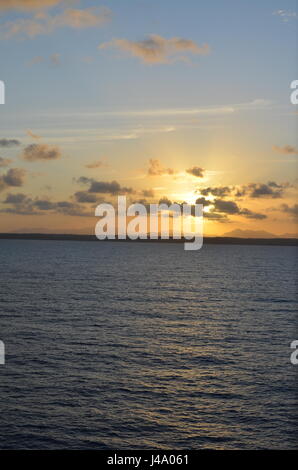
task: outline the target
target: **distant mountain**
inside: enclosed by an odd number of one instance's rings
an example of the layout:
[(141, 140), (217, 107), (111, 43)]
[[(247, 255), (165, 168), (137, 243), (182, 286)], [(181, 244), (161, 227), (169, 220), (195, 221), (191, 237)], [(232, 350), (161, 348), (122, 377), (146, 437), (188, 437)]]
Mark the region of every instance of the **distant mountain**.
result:
[(284, 234), (283, 234), (279, 237), (284, 238), (296, 238), (296, 239), (298, 238), (298, 234), (294, 234), (286, 233)]
[(261, 238), (265, 239), (278, 238), (298, 238), (297, 234), (290, 234), (288, 233), (279, 235), (275, 235), (269, 232), (260, 230), (261, 231), (249, 230), (236, 229), (221, 235), (224, 237), (246, 238)]

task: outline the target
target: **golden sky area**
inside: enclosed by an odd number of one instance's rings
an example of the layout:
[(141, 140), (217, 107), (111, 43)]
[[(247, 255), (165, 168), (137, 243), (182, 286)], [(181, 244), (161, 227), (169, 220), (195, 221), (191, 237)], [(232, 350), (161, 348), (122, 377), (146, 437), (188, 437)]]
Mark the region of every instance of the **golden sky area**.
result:
[(68, 2), (55, 1), (41, 2), (0, 1), (1, 79), (6, 85), (6, 103), (0, 106), (0, 232), (94, 233), (96, 221), (93, 210), (101, 202), (117, 203), (117, 196), (126, 195), (129, 203), (142, 202), (146, 205), (163, 201), (204, 205), (204, 235), (265, 236), (295, 236), (297, 232), (297, 110), (290, 100), (290, 84), (296, 77), (295, 44), (297, 29), (295, 2), (288, 0), (281, 11), (277, 6), (252, 2), (249, 6), (233, 2), (227, 13), (222, 2), (216, 2), (218, 17), (224, 19), (219, 28), (214, 18), (212, 7), (190, 0), (186, 10), (179, 1), (152, 2), (140, 8), (137, 1), (99, 3), (94, 1)]

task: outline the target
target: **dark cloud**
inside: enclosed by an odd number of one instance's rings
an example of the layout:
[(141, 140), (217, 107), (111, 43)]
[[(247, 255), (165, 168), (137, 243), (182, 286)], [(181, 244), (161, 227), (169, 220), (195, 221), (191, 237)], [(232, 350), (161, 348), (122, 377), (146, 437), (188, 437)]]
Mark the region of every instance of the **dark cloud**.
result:
[(36, 199), (32, 204), (33, 207), (43, 211), (47, 211), (55, 209), (55, 203), (52, 202), (48, 200)]
[(194, 167), (187, 169), (186, 172), (194, 176), (199, 178), (203, 178), (204, 176), (204, 169), (200, 168), (201, 167), (194, 166)]
[(239, 214), (240, 210), (237, 204), (233, 201), (229, 201), (218, 199), (217, 199), (213, 202), (214, 206), (214, 210), (218, 212), (221, 212), (229, 214)]
[(154, 197), (154, 191), (151, 189), (147, 189), (142, 190), (142, 195), (147, 198), (151, 198)]
[(265, 219), (268, 217), (264, 214), (252, 212), (251, 210), (245, 208), (240, 211), (240, 215), (242, 215), (246, 217), (247, 218), (261, 220)]
[(26, 195), (22, 193), (13, 194), (9, 193), (10, 194), (7, 194), (6, 198), (3, 202), (4, 204), (12, 206), (1, 211), (2, 212), (16, 214), (26, 215), (34, 213), (34, 210), (32, 206), (32, 199)]
[(5, 174), (0, 175), (0, 190), (4, 190), (8, 187), (19, 187), (23, 185), (26, 172), (22, 169), (14, 168), (13, 169), (9, 169)]
[(116, 181), (109, 182), (99, 181), (93, 181), (89, 189), (89, 192), (104, 194), (118, 195), (123, 194), (133, 194), (134, 192), (132, 188), (125, 187), (121, 187), (121, 185)]
[(74, 196), (78, 203), (95, 203), (98, 199), (95, 194), (93, 194), (87, 191), (78, 191), (80, 192), (76, 192)]
[(90, 193), (94, 193), (105, 194), (116, 195), (133, 194), (136, 192), (131, 188), (123, 187), (116, 181), (109, 182), (101, 181), (97, 181), (93, 179), (84, 177), (80, 177), (77, 181), (83, 184), (90, 184), (88, 191)]
[(4, 212), (9, 213), (21, 214), (26, 215), (41, 215), (48, 212), (74, 216), (85, 216), (90, 217), (94, 215), (93, 212), (86, 211), (84, 207), (79, 204), (75, 202), (67, 201), (59, 201), (57, 202), (46, 199), (36, 198), (34, 199), (22, 193), (16, 194), (7, 194), (6, 198), (3, 202), (11, 207), (5, 209)]
[(212, 195), (218, 197), (223, 197), (227, 196), (231, 194), (232, 188), (231, 188), (227, 186), (222, 186), (224, 187), (210, 187), (202, 189), (200, 189), (200, 193), (204, 196)]
[(3, 202), (6, 204), (20, 204), (24, 203), (27, 199), (27, 197), (25, 194), (21, 193), (14, 194), (8, 193), (10, 194), (7, 194), (6, 198)]
[(50, 146), (45, 144), (31, 144), (26, 147), (25, 148), (22, 155), (22, 158), (28, 161), (44, 161), (53, 160), (57, 159), (61, 157), (61, 153), (59, 148), (57, 147)]
[(19, 146), (21, 143), (21, 142), (15, 139), (9, 139), (4, 138), (0, 139), (0, 147), (7, 148), (15, 146)]
[(220, 198), (225, 198), (232, 195), (236, 198), (241, 198), (245, 196), (253, 198), (260, 198), (264, 197), (271, 198), (278, 198), (282, 197), (285, 188), (289, 186), (287, 183), (279, 184), (273, 181), (266, 183), (251, 183), (247, 185), (237, 186), (231, 186), (209, 187), (198, 190), (202, 196), (207, 196), (211, 195)]
[(76, 180), (74, 177), (73, 180), (75, 182), (81, 183), (79, 184), (85, 184), (83, 185), (91, 183), (93, 181), (92, 179), (87, 177), (82, 176)]
[(282, 197), (283, 193), (283, 187), (274, 182), (270, 182), (267, 184), (257, 184), (253, 183), (249, 185), (248, 184), (247, 190), (248, 188), (248, 195), (252, 198), (261, 198), (263, 197), (278, 198)]
[(204, 197), (201, 197), (196, 200), (196, 204), (202, 204), (204, 206), (210, 206), (208, 205), (212, 204), (212, 202), (208, 200)]
[(298, 217), (298, 204), (296, 204), (293, 206), (292, 207), (286, 204), (282, 204), (281, 206), (281, 210), (286, 213), (293, 217), (295, 219), (297, 219)]
[(168, 197), (164, 197), (159, 200), (159, 204), (165, 204), (169, 206), (172, 205), (172, 201), (167, 198)]
[(263, 214), (259, 213), (256, 213), (246, 208), (242, 209), (238, 206), (236, 202), (232, 201), (228, 201), (219, 199), (216, 199), (213, 203), (214, 207), (212, 211), (232, 215), (239, 215), (252, 219), (257, 219), (261, 220), (267, 218), (267, 216)]

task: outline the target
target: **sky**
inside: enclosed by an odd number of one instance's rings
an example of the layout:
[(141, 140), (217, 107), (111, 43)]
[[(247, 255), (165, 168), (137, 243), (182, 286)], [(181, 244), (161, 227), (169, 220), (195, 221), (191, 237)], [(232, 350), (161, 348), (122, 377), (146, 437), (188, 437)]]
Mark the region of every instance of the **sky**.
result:
[(214, 0), (207, 2), (196, 0), (107, 0), (103, 2), (91, 0), (0, 0), (0, 78), (5, 84), (5, 104), (0, 106), (0, 232), (94, 233), (96, 221), (93, 210), (102, 201), (114, 203), (118, 195), (126, 195), (129, 201), (149, 203), (164, 201), (204, 204), (204, 230), (206, 235), (223, 235), (231, 232), (251, 236), (265, 231), (275, 235), (297, 235), (297, 159), (297, 107), (290, 102), (290, 83), (297, 78), (297, 2), (292, 0), (261, 2), (254, 0)]

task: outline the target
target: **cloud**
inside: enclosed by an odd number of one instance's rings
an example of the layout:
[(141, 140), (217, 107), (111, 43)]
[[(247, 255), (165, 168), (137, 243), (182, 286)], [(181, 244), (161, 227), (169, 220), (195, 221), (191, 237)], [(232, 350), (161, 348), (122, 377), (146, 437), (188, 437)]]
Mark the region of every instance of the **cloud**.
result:
[(266, 184), (257, 184), (253, 183), (249, 185), (248, 184), (247, 190), (248, 188), (249, 193), (248, 195), (252, 198), (258, 198), (265, 197), (278, 198), (282, 197), (283, 193), (283, 186), (278, 184), (274, 182), (270, 182)]
[(14, 168), (9, 170), (5, 173), (1, 175), (0, 176), (0, 191), (4, 190), (8, 187), (19, 187), (23, 185), (26, 172), (22, 169)]
[(199, 193), (203, 196), (209, 196), (211, 195), (220, 198), (224, 198), (231, 195), (235, 198), (243, 198), (244, 196), (252, 198), (282, 198), (284, 191), (290, 185), (287, 183), (283, 183), (279, 184), (273, 181), (269, 181), (268, 183), (251, 183), (247, 185), (232, 186), (228, 186), (210, 187), (199, 189)]
[(213, 203), (211, 202), (213, 201), (208, 200), (204, 197), (200, 197), (196, 200), (196, 204), (202, 204), (204, 206), (208, 206)]
[(33, 57), (28, 63), (27, 61), (27, 64), (29, 67), (43, 62), (44, 61), (44, 57), (42, 56), (37, 56)]
[(229, 222), (229, 221), (228, 217), (224, 214), (220, 214), (215, 212), (204, 212), (204, 218), (211, 219), (209, 220), (214, 220), (220, 222)]
[(236, 202), (232, 201), (228, 201), (219, 199), (217, 199), (211, 203), (215, 206), (214, 207), (212, 211), (232, 215), (239, 215), (252, 219), (257, 219), (261, 220), (267, 218), (267, 216), (263, 214), (259, 213), (252, 212), (251, 210), (247, 209), (246, 208), (242, 209), (238, 206)]
[(239, 214), (240, 210), (237, 204), (233, 201), (227, 201), (219, 199), (217, 199), (213, 202), (215, 211), (219, 212), (223, 212), (229, 214)]
[(286, 10), (281, 10), (281, 9), (273, 12), (273, 15), (281, 17), (283, 22), (288, 22), (292, 19), (298, 18), (297, 17), (297, 13), (292, 11)]
[(222, 186), (224, 187), (210, 187), (202, 189), (200, 189), (200, 193), (204, 196), (212, 195), (214, 196), (221, 197), (229, 196), (232, 190), (231, 188), (227, 186)]
[(104, 7), (92, 7), (83, 10), (75, 9), (69, 9), (65, 10), (62, 14), (53, 18), (52, 22), (55, 27), (61, 27), (66, 26), (77, 29), (80, 29), (92, 27), (99, 26), (106, 22), (111, 16), (111, 12), (108, 8)]
[(109, 194), (114, 195), (133, 194), (136, 192), (131, 188), (123, 187), (115, 180), (111, 182), (101, 181), (97, 181), (93, 179), (84, 177), (80, 177), (77, 181), (82, 184), (90, 184), (88, 191), (90, 193)]
[(7, 194), (6, 198), (3, 202), (6, 204), (20, 204), (24, 202), (27, 198), (26, 194), (18, 193), (16, 194)]
[(267, 217), (265, 214), (257, 213), (256, 213), (250, 210), (245, 208), (246, 209), (241, 209), (240, 214), (241, 215), (247, 217), (245, 218), (261, 220), (268, 218)]
[(163, 197), (159, 200), (159, 204), (167, 204), (165, 205), (170, 206), (172, 205), (172, 201), (170, 200), (165, 196)]
[(9, 166), (9, 165), (12, 161), (9, 159), (7, 159), (0, 157), (0, 169), (1, 167), (5, 167)]
[(283, 197), (284, 190), (289, 187), (289, 183), (283, 183), (279, 184), (273, 181), (269, 181), (268, 183), (251, 183), (247, 185), (238, 186), (233, 188), (234, 192), (234, 197), (241, 198), (245, 196), (252, 198), (270, 198), (274, 199)]
[(99, 168), (105, 165), (104, 164), (102, 161), (95, 161), (97, 162), (90, 163), (85, 165), (86, 168), (93, 169)]
[(146, 189), (142, 190), (142, 195), (147, 198), (151, 198), (154, 197), (154, 191), (151, 189)]
[(152, 34), (143, 40), (139, 41), (132, 41), (125, 39), (113, 39), (112, 41), (103, 43), (99, 45), (99, 49), (114, 48), (122, 50), (130, 55), (139, 58), (144, 64), (167, 64), (173, 62), (173, 60), (184, 60), (187, 58), (178, 54), (183, 53), (189, 53), (199, 55), (206, 55), (210, 53), (210, 47), (207, 43), (200, 46), (192, 40), (175, 37), (168, 39), (156, 34)]
[(150, 159), (149, 162), (148, 176), (155, 176), (170, 175), (174, 175), (175, 173), (175, 171), (173, 169), (169, 168), (165, 168), (162, 166), (160, 161), (156, 159)]
[(50, 62), (54, 65), (60, 65), (61, 63), (61, 55), (57, 53), (50, 55)]
[(7, 194), (6, 198), (2, 203), (12, 206), (5, 209), (1, 212), (28, 215), (40, 215), (51, 212), (52, 213), (58, 213), (66, 215), (90, 217), (94, 214), (90, 211), (85, 210), (85, 208), (76, 202), (66, 201), (60, 201), (56, 202), (49, 199), (34, 198), (34, 199), (22, 193), (16, 194)]
[(278, 146), (274, 145), (276, 146), (273, 146), (273, 150), (278, 153), (283, 154), (289, 155), (290, 154), (294, 155), (298, 155), (298, 150), (297, 148), (290, 145), (286, 145), (282, 147)]
[(26, 147), (25, 148), (21, 157), (26, 160), (29, 161), (36, 161), (53, 160), (57, 159), (61, 157), (61, 153), (59, 148), (57, 147), (50, 146), (45, 144), (31, 144)]
[(62, 2), (64, 0), (0, 0), (0, 10), (21, 10), (25, 11), (38, 10), (47, 8), (55, 6)]
[(29, 129), (27, 129), (26, 132), (28, 136), (36, 140), (42, 139), (40, 138), (42, 137), (34, 133)]
[(15, 146), (19, 146), (21, 144), (20, 141), (19, 141), (15, 139), (9, 139), (3, 138), (1, 139), (0, 140), (0, 147), (7, 148)]
[(298, 217), (298, 204), (296, 204), (293, 206), (292, 207), (287, 205), (288, 204), (282, 204), (281, 206), (281, 210), (286, 213), (293, 217), (295, 219), (297, 219)]
[(194, 166), (194, 167), (187, 169), (186, 172), (190, 174), (199, 178), (203, 178), (204, 176), (204, 169), (200, 168), (201, 167)]
[(77, 202), (84, 203), (95, 203), (98, 199), (95, 194), (93, 194), (87, 191), (78, 191), (80, 192), (76, 192), (74, 196), (77, 201)]
[[(61, 55), (57, 53), (50, 55), (48, 60), (51, 64), (56, 66), (61, 65)], [(35, 56), (28, 62), (27, 63), (27, 64), (29, 67), (45, 62), (45, 57), (41, 56)]]
[(93, 7), (82, 10), (78, 9), (65, 9), (62, 13), (52, 16), (46, 13), (36, 13), (33, 18), (20, 18), (2, 24), (0, 28), (0, 38), (7, 39), (17, 36), (33, 38), (39, 35), (48, 34), (59, 28), (68, 27), (74, 29), (81, 29), (100, 26), (109, 20), (111, 14), (110, 10), (104, 7)]

